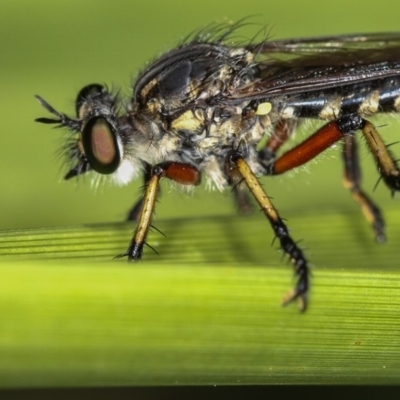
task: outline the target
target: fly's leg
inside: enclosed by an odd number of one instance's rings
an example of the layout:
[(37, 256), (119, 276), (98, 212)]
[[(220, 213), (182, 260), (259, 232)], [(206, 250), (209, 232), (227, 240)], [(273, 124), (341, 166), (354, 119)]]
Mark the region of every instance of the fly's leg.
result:
[(343, 155), (345, 164), (344, 185), (352, 191), (355, 200), (359, 202), (367, 219), (372, 225), (378, 241), (382, 241), (385, 239), (383, 218), (378, 208), (360, 188), (360, 174), (357, 157), (355, 141), (353, 137), (357, 130), (361, 130), (377, 165), (378, 170), (385, 183), (393, 193), (400, 190), (400, 171), (393, 157), (387, 148), (373, 124), (357, 115), (351, 115), (329, 122), (310, 137), (281, 156), (267, 168), (267, 175), (281, 174), (304, 164), (315, 157), (340, 139), (344, 139), (344, 151)]
[(143, 252), (143, 247), (146, 242), (147, 237), (151, 224), (155, 209), (156, 202), (159, 191), (159, 180), (164, 177), (175, 181), (184, 185), (199, 185), (201, 178), (200, 172), (193, 166), (189, 164), (176, 162), (163, 162), (152, 167), (143, 198), (141, 201), (141, 210), (138, 220), (138, 224), (126, 253), (122, 254), (118, 257), (128, 256), (130, 261), (140, 260)]
[(294, 300), (298, 299), (299, 303), (299, 307), (301, 311), (305, 311), (307, 307), (307, 297), (309, 286), (309, 269), (307, 261), (301, 250), (290, 236), (287, 228), (264, 190), (239, 151), (232, 151), (227, 158), (227, 164), (231, 164), (231, 169), (236, 171), (242, 178), (269, 221), (272, 228), (276, 236), (280, 242), (281, 247), (285, 254), (287, 254), (290, 260), (294, 265), (297, 278), (297, 283), (295, 289), (289, 292), (284, 298), (283, 303), (285, 305)]
[(373, 156), (379, 172), (386, 185), (391, 191), (393, 196), (395, 192), (400, 190), (400, 171), (395, 160), (383, 141), (373, 124), (366, 120), (362, 120), (362, 132), (367, 142), (367, 144)]
[(357, 145), (354, 136), (349, 135), (344, 137), (343, 150), (344, 171), (343, 180), (344, 187), (350, 190), (355, 201), (359, 203), (366, 219), (371, 225), (375, 233), (376, 240), (379, 242), (385, 241), (384, 225), (384, 221), (380, 210), (364, 192), (360, 187), (361, 175), (358, 157)]
[(245, 215), (251, 214), (254, 208), (252, 203), (248, 189), (243, 183), (243, 178), (238, 172), (236, 168), (232, 168), (231, 164), (227, 158), (225, 161), (225, 172), (228, 178), (229, 183), (232, 187), (232, 193), (235, 204), (240, 214)]
[[(388, 150), (374, 126), (368, 121), (357, 115), (349, 115), (327, 123), (311, 136), (266, 166), (266, 175), (274, 175), (281, 174), (303, 165), (340, 140), (345, 140), (345, 184), (354, 189), (357, 199), (361, 204), (368, 220), (370, 219), (376, 232), (377, 240), (382, 240), (384, 236), (383, 227), (383, 220), (378, 209), (361, 190), (359, 186), (360, 176), (356, 154), (351, 152), (355, 151), (353, 136), (357, 130), (361, 130), (365, 138), (376, 163), (380, 174), (385, 183), (393, 193), (400, 190), (400, 171), (393, 157)], [(253, 174), (243, 159), (236, 155), (233, 160), (243, 177), (248, 187), (263, 209), (281, 243), (282, 249), (289, 257), (295, 266), (298, 282), (293, 294), (287, 298), (287, 302), (299, 297), (305, 307), (308, 288), (309, 275), (307, 262), (301, 251), (290, 237), (286, 227)], [(263, 163), (262, 157), (259, 162)]]
[(348, 135), (354, 135), (357, 130), (362, 128), (363, 121), (358, 115), (353, 115), (349, 116), (343, 117), (328, 123), (323, 126), (308, 138), (293, 148), (287, 151), (274, 162), (267, 167), (266, 175), (276, 175), (284, 173), (302, 165), (313, 159), (332, 145), (343, 138)]
[[(139, 219), (140, 213), (142, 209), (144, 197), (144, 195), (143, 194), (136, 202), (133, 206), (128, 213), (126, 221), (136, 221), (136, 223)], [(151, 165), (146, 163), (144, 172), (143, 176), (144, 186), (143, 185), (144, 191), (145, 191), (150, 180), (152, 175), (152, 169)]]
[[(287, 120), (281, 119), (274, 127), (273, 133), (269, 137), (264, 147), (260, 150), (258, 152), (259, 159), (262, 164), (268, 167), (276, 160), (276, 154), (280, 148), (291, 136), (293, 132), (300, 123), (296, 120)], [(247, 188), (241, 184), (242, 177), (233, 175), (231, 171), (226, 170), (227, 175), (230, 176), (231, 184), (233, 187), (233, 195), (236, 206), (240, 213), (245, 215), (251, 213), (253, 209), (253, 206), (251, 202)]]
[(259, 152), (259, 158), (263, 165), (269, 166), (276, 158), (276, 154), (281, 147), (292, 135), (292, 134), (299, 124), (298, 120), (293, 119), (287, 120), (281, 119), (274, 127), (272, 134), (268, 138), (268, 139), (264, 147)]
[(247, 215), (252, 213), (253, 209), (253, 205), (250, 198), (247, 188), (242, 185), (241, 182), (235, 182), (237, 183), (233, 183), (232, 182), (233, 186), (232, 192), (235, 204), (240, 214)]
[[(232, 161), (236, 166), (250, 190), (262, 208), (280, 242), (281, 247), (284, 253), (288, 255), (295, 268), (295, 272), (297, 276), (297, 284), (294, 290), (284, 298), (284, 305), (295, 299), (299, 299), (301, 310), (305, 310), (307, 306), (307, 296), (309, 288), (309, 270), (308, 263), (302, 251), (296, 244), (290, 236), (287, 228), (251, 170), (240, 154), (236, 153), (231, 156)], [(358, 115), (352, 115), (337, 119), (326, 124), (311, 136), (304, 141), (288, 151), (265, 167), (267, 168), (266, 175), (272, 175), (282, 174), (306, 163), (338, 141), (348, 136), (353, 136), (355, 132), (363, 127), (363, 121)], [(264, 162), (261, 158), (260, 163)]]
[(304, 141), (285, 153), (267, 167), (266, 175), (275, 175), (284, 173), (302, 165), (306, 163), (328, 148), (339, 140), (347, 136), (353, 136), (357, 130), (361, 130), (367, 142), (367, 144), (373, 156), (382, 179), (393, 194), (397, 191), (400, 191), (400, 171), (393, 157), (387, 148), (373, 124), (357, 115), (351, 115), (339, 118), (326, 124), (315, 133)]

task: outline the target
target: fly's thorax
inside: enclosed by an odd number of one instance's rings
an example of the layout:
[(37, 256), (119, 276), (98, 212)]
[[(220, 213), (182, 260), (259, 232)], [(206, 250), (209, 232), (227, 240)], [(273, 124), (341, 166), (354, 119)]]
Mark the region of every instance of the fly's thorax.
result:
[[(271, 121), (268, 115), (269, 110), (257, 113), (256, 110), (252, 110), (248, 108), (249, 103), (235, 106), (207, 107), (199, 107), (193, 110), (187, 110), (171, 122), (170, 129), (164, 135), (178, 136), (181, 140), (181, 144), (186, 154), (193, 154), (193, 157), (203, 157), (214, 154), (219, 156), (225, 154), (227, 149), (238, 148), (243, 142), (248, 146), (255, 146), (261, 139), (271, 125)], [(178, 145), (175, 149), (180, 150)]]
[(230, 81), (233, 71), (232, 66), (227, 63), (222, 59), (215, 59), (204, 55), (204, 56), (194, 60), (189, 59), (181, 60), (168, 66), (162, 71), (147, 83), (143, 83), (143, 87), (137, 93), (133, 100), (144, 112), (157, 113), (168, 115), (180, 114), (183, 110), (191, 108), (200, 100), (204, 101), (217, 95), (223, 90)]
[(201, 165), (204, 159), (213, 155), (220, 157), (225, 153), (227, 148), (237, 148), (242, 141), (254, 146), (264, 134), (268, 118), (263, 115), (250, 115), (244, 110), (247, 104), (231, 105), (219, 101), (237, 87), (245, 85), (254, 80), (257, 72), (254, 66), (254, 54), (245, 48), (225, 46), (221, 44), (204, 42), (185, 45), (164, 55), (141, 74), (134, 88), (132, 107), (135, 113), (135, 119), (141, 126), (139, 130), (149, 143), (148, 151), (137, 151), (140, 158), (151, 164), (169, 159), (190, 162), (197, 166)]

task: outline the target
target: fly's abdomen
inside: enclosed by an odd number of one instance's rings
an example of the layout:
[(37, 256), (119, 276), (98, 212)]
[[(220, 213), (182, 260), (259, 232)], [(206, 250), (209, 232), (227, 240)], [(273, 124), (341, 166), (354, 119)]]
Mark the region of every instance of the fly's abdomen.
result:
[(400, 112), (400, 78), (395, 77), (352, 85), (348, 85), (322, 91), (306, 92), (300, 95), (289, 96), (281, 104), (278, 112), (281, 117), (285, 119), (296, 118), (315, 118), (327, 120), (331, 120), (336, 119), (344, 115), (355, 114), (366, 117), (379, 113)]

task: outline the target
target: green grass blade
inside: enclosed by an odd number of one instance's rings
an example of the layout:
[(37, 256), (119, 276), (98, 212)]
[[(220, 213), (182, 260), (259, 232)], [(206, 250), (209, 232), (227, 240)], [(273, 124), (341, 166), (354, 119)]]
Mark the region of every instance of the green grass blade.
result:
[[(299, 314), (295, 306), (280, 307), (280, 298), (293, 285), (291, 266), (279, 262), (279, 254), (271, 243), (268, 224), (261, 218), (207, 218), (157, 221), (157, 226), (168, 238), (153, 230), (149, 240), (160, 256), (147, 249), (143, 262), (133, 265), (111, 258), (125, 249), (132, 230), (131, 224), (122, 224), (8, 231), (3, 233), (0, 242), (0, 387), (64, 386), (283, 383), (400, 383), (400, 298), (400, 277), (396, 242), (380, 245), (368, 242), (369, 230), (348, 216), (339, 214), (320, 217), (305, 215), (290, 219), (290, 225), (298, 236), (307, 236), (307, 254), (314, 264), (310, 310), (305, 314)], [(400, 222), (396, 213), (390, 211), (386, 218), (391, 221), (389, 236), (400, 237)]]

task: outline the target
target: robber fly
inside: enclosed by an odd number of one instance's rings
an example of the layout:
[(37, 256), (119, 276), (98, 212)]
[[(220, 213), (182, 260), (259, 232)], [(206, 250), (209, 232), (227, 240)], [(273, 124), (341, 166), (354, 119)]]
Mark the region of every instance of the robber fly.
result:
[[(284, 305), (297, 299), (301, 310), (306, 310), (310, 276), (309, 264), (257, 177), (282, 174), (306, 163), (337, 142), (343, 145), (344, 183), (361, 207), (379, 242), (385, 240), (384, 223), (380, 210), (360, 186), (360, 173), (355, 134), (361, 132), (374, 159), (381, 178), (392, 193), (400, 189), (400, 173), (396, 162), (374, 126), (367, 118), (375, 114), (400, 112), (400, 32), (338, 36), (254, 42), (244, 45), (230, 44), (230, 37), (240, 24), (227, 27), (217, 27), (196, 34), (150, 64), (137, 78), (131, 98), (125, 101), (116, 93), (99, 84), (88, 85), (79, 92), (76, 102), (76, 118), (57, 111), (38, 95), (37, 100), (56, 118), (39, 118), (35, 121), (67, 128), (70, 132), (65, 149), (72, 166), (65, 180), (92, 171), (97, 174), (108, 175), (118, 184), (126, 184), (142, 175), (145, 182), (143, 195), (129, 213), (128, 219), (137, 221), (137, 227), (126, 252), (122, 255), (133, 261), (140, 260), (153, 217), (161, 179), (165, 178), (183, 185), (194, 186), (200, 184), (202, 173), (208, 183), (221, 190), (230, 186), (240, 210), (249, 209), (249, 193), (253, 196), (268, 220), (283, 252), (293, 264), (297, 280), (295, 287), (283, 298)], [(290, 138), (297, 127), (306, 119), (320, 119), (325, 124), (300, 144), (281, 154), (280, 148)], [(256, 146), (266, 137), (266, 144), (260, 149)]]

